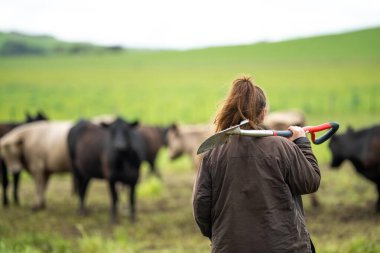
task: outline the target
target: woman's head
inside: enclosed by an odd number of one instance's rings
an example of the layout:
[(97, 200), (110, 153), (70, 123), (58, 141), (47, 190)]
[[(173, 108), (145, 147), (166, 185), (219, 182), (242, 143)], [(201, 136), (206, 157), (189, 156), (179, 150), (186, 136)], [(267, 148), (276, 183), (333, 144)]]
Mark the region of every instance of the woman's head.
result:
[(214, 122), (216, 125), (216, 130), (217, 132), (238, 124), (243, 120), (248, 119), (250, 127), (254, 129), (262, 122), (266, 112), (266, 97), (262, 89), (254, 84), (252, 82), (249, 77), (243, 77), (237, 79), (233, 81), (232, 86), (225, 100), (215, 118)]

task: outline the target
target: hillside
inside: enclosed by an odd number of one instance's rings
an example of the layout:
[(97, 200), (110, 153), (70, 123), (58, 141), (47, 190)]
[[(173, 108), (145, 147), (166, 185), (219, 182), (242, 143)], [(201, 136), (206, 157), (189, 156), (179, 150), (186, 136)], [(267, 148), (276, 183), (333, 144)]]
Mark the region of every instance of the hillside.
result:
[(285, 59), (293, 60), (302, 59), (308, 60), (317, 59), (321, 60), (324, 59), (332, 60), (347, 59), (374, 59), (380, 57), (380, 27), (340, 34), (320, 36), (270, 43), (264, 42), (250, 45), (246, 45), (226, 47), (219, 47), (189, 51), (189, 53), (202, 55), (209, 54), (212, 56), (222, 56), (225, 58), (240, 58), (249, 55), (251, 60), (256, 61), (266, 60)]
[(123, 49), (117, 46), (111, 47), (104, 47), (93, 45), (89, 43), (77, 43), (63, 42), (58, 40), (53, 37), (45, 35), (28, 35), (20, 33), (13, 32), (5, 33), (0, 31), (0, 55), (12, 56), (29, 55), (40, 55), (63, 54), (91, 53), (100, 53), (110, 51), (119, 51)]
[[(239, 58), (249, 54), (252, 60), (268, 60), (280, 58), (299, 59), (320, 59), (327, 58), (331, 59), (354, 58), (375, 58), (380, 56), (380, 27), (367, 29), (339, 34), (311, 37), (271, 43), (264, 42), (246, 45), (234, 46), (215, 47), (202, 49), (190, 50), (181, 53), (196, 55), (203, 55), (218, 56), (226, 58)], [(68, 42), (60, 41), (51, 36), (45, 35), (30, 35), (14, 32), (0, 32), (0, 55), (14, 56), (15, 55), (35, 55), (58, 54), (93, 53), (112, 51), (121, 51), (124, 49), (119, 46), (102, 47), (88, 43)], [(167, 50), (162, 52), (168, 53)]]

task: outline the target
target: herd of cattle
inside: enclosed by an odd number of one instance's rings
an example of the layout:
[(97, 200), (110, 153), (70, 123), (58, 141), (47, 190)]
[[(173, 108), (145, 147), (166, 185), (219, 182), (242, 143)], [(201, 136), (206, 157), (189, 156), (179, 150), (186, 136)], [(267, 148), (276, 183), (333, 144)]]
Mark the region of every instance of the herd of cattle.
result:
[[(201, 142), (213, 133), (212, 128), (207, 125), (178, 125), (174, 124), (164, 127), (143, 125), (136, 122), (130, 122), (120, 117), (102, 117), (89, 120), (81, 120), (75, 123), (71, 122), (50, 121), (43, 113), (39, 113), (34, 117), (28, 115), (25, 122), (0, 124), (0, 161), (3, 192), (3, 206), (9, 205), (7, 193), (8, 183), (8, 172), (13, 176), (13, 197), (15, 204), (19, 203), (18, 191), (19, 175), (23, 169), (29, 172), (35, 182), (37, 193), (36, 202), (32, 209), (38, 210), (45, 208), (45, 192), (50, 175), (59, 172), (70, 172), (73, 176), (73, 187), (80, 200), (80, 213), (85, 213), (84, 201), (88, 184), (92, 178), (104, 179), (108, 182), (111, 199), (111, 218), (114, 222), (117, 217), (117, 206), (118, 196), (115, 183), (120, 182), (130, 187), (130, 219), (135, 220), (136, 187), (139, 177), (141, 163), (145, 161), (149, 164), (152, 173), (161, 176), (155, 165), (156, 156), (162, 147), (167, 147), (170, 159), (174, 160), (185, 153), (191, 158), (194, 168), (198, 168), (200, 159), (196, 152)], [(371, 128), (355, 131), (350, 129), (344, 134), (336, 135), (330, 140), (329, 147), (332, 153), (331, 167), (337, 167), (346, 159), (352, 162), (358, 173), (375, 183), (379, 193), (376, 209), (380, 213), (380, 125)], [(304, 126), (306, 124), (304, 115), (297, 111), (289, 111), (268, 114), (264, 123), (268, 128), (280, 130), (285, 129), (290, 125)], [(315, 195), (311, 195), (312, 205), (316, 206), (320, 204)]]

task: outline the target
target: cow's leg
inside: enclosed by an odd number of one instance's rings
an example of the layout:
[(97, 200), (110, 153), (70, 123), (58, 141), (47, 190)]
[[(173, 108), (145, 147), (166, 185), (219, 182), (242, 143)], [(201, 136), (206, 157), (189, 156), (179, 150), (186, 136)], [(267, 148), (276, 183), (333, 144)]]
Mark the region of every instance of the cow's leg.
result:
[(116, 182), (111, 180), (109, 182), (110, 193), (111, 195), (111, 221), (112, 223), (116, 223), (117, 221), (117, 207), (118, 197), (116, 189)]
[(320, 204), (317, 196), (316, 193), (312, 193), (310, 194), (309, 194), (312, 207), (315, 207), (316, 208), (320, 206)]
[(34, 173), (34, 177), (36, 185), (37, 193), (37, 199), (36, 203), (33, 207), (32, 209), (35, 211), (41, 210), (45, 208), (45, 196), (44, 196), (47, 185), (47, 184), (50, 174), (43, 171), (39, 171), (39, 172)]
[(150, 173), (154, 174), (156, 176), (161, 179), (161, 175), (159, 171), (156, 167), (155, 165), (155, 161), (149, 161), (150, 169)]
[(85, 215), (86, 213), (85, 206), (84, 204), (86, 192), (89, 181), (90, 180), (83, 177), (78, 173), (76, 173), (75, 176), (77, 186), (78, 190), (79, 197), (80, 203), (79, 212), (81, 215)]
[(136, 218), (136, 209), (135, 205), (136, 199), (136, 185), (134, 184), (133, 183), (130, 187), (130, 210), (130, 220), (133, 222), (135, 222)]
[(379, 214), (380, 212), (380, 182), (377, 182), (378, 197), (378, 200), (376, 206), (376, 210)]
[(19, 202), (19, 193), (18, 195), (19, 184), (20, 176), (21, 172), (17, 172), (13, 174), (13, 199), (15, 204), (17, 205), (21, 204)]
[(7, 169), (5, 164), (3, 160), (0, 159), (0, 164), (2, 175), (2, 179), (3, 197), (3, 206), (6, 207), (7, 207), (9, 203), (7, 194), (8, 182), (9, 184)]
[(72, 194), (74, 195), (78, 195), (79, 193), (77, 179), (73, 173), (72, 180)]

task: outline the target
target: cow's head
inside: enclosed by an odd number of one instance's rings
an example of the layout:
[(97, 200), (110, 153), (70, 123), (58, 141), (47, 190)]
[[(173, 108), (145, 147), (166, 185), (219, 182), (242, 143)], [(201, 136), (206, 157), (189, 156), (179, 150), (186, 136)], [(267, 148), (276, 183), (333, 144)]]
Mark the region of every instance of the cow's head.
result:
[(0, 156), (5, 162), (9, 170), (14, 173), (16, 172), (20, 172), (24, 166), (23, 165), (22, 152), (22, 148), (23, 142), (21, 139), (11, 140), (7, 138), (5, 138), (1, 140), (0, 145)]
[(169, 150), (169, 156), (172, 161), (182, 155), (184, 151), (183, 142), (180, 130), (176, 124), (173, 124), (169, 129), (167, 133), (167, 138)]
[(329, 143), (329, 148), (331, 152), (332, 156), (332, 158), (330, 166), (333, 168), (338, 168), (347, 157), (348, 155), (348, 149), (349, 151), (351, 145), (353, 145), (350, 140), (350, 136), (354, 133), (353, 129), (350, 127), (348, 127), (347, 131), (345, 134), (339, 135), (334, 135), (331, 139)]
[(133, 137), (133, 133), (132, 132), (137, 125), (138, 127), (138, 123), (137, 121), (133, 122), (128, 122), (124, 120), (121, 118), (117, 118), (115, 121), (110, 124), (102, 124), (102, 126), (106, 127), (109, 129), (110, 133), (110, 143), (112, 147), (116, 150), (121, 151), (126, 151), (131, 149), (132, 147)]

